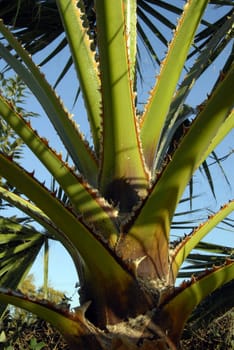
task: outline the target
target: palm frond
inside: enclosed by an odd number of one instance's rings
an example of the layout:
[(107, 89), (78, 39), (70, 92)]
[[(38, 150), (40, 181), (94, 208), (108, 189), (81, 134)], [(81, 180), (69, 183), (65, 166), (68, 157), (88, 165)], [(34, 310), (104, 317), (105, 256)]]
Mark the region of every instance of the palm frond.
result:
[[(22, 218), (10, 217), (11, 218), (0, 217), (0, 272), (1, 286), (13, 289), (16, 289), (19, 284), (29, 271), (44, 242), (45, 236), (37, 231), (34, 227), (28, 224), (26, 218)], [(3, 303), (0, 306), (0, 317), (6, 308), (6, 307)]]
[[(1, 3), (0, 16), (4, 21), (5, 24), (13, 28), (14, 34), (31, 54), (35, 54), (47, 47), (62, 35), (62, 39), (59, 45), (49, 53), (42, 63), (44, 64), (62, 51), (66, 45), (66, 40), (56, 4), (55, 0), (38, 1), (34, 0), (22, 0), (12, 1), (2, 0)], [(161, 56), (157, 48), (153, 48), (153, 41), (146, 32), (149, 28), (162, 42), (166, 50), (170, 36), (167, 37), (160, 33), (159, 27), (163, 26), (170, 32), (174, 27), (177, 16), (181, 14), (183, 9), (183, 1), (176, 6), (171, 4), (164, 0), (137, 0), (137, 7), (139, 19), (139, 33), (144, 42), (149, 55), (154, 59)], [(227, 6), (227, 11), (225, 15), (221, 15), (218, 19), (212, 22), (204, 21), (205, 29), (201, 29), (197, 34), (195, 40), (196, 45), (189, 57), (192, 56), (202, 49), (225, 21), (225, 20), (234, 10), (229, 8), (233, 5), (231, 1), (210, 1), (210, 6), (218, 4)], [(83, 0), (84, 7), (89, 27), (89, 32), (92, 39), (96, 42), (96, 13), (93, 0)], [(145, 28), (143, 31), (142, 24), (144, 24)], [(173, 20), (167, 19), (171, 17)]]

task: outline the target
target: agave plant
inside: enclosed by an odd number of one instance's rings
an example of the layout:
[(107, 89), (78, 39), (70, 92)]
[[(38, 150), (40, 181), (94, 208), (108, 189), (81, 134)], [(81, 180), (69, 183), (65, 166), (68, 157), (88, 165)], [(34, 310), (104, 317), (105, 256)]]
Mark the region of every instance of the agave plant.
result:
[[(233, 127), (234, 121), (232, 108), (234, 99), (233, 86), (234, 70), (232, 59), (228, 58), (220, 75), (210, 94), (190, 121), (182, 125), (187, 116), (183, 111), (188, 93), (209, 62), (220, 42), (228, 44), (232, 34), (233, 15), (229, 15), (202, 50), (182, 82), (180, 77), (196, 32), (208, 2), (204, 0), (189, 0), (185, 5), (152, 90), (142, 113), (138, 113), (136, 106), (137, 27), (136, 0), (95, 1), (96, 19), (95, 46), (90, 35), (89, 25), (83, 1), (58, 0), (57, 4), (84, 100), (92, 136), (92, 143), (88, 143), (54, 91), (27, 52), (1, 21), (0, 30), (7, 45), (0, 44), (0, 54), (24, 81), (41, 104), (54, 128), (60, 137), (69, 156), (67, 160), (49, 146), (49, 141), (37, 132), (6, 98), (0, 97), (0, 115), (24, 142), (51, 174), (59, 189), (57, 192), (51, 191), (4, 152), (0, 152), (0, 174), (18, 191), (9, 191), (7, 187), (1, 188), (1, 198), (18, 208), (39, 223), (54, 237), (62, 243), (71, 256), (76, 267), (80, 283), (80, 307), (70, 312), (48, 302), (30, 298), (7, 288), (6, 282), (0, 290), (0, 300), (26, 309), (47, 320), (60, 330), (72, 349), (177, 349), (184, 326), (194, 308), (210, 293), (233, 278), (234, 270), (233, 260), (229, 258), (220, 266), (214, 266), (176, 288), (175, 282), (182, 264), (204, 236), (233, 211), (234, 201), (229, 202), (176, 244), (171, 244), (170, 236), (173, 216), (186, 188), (194, 173)], [(176, 132), (182, 123), (180, 137), (175, 137)]]

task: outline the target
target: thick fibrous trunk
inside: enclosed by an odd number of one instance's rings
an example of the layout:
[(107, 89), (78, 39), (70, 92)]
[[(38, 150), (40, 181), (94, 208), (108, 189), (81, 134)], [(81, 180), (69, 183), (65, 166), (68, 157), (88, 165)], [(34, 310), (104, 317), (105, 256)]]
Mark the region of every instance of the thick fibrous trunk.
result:
[(72, 350), (77, 348), (78, 345), (80, 350), (131, 350), (135, 350), (139, 349), (144, 350), (177, 350), (176, 346), (163, 329), (153, 321), (154, 317), (154, 312), (150, 312), (144, 315), (140, 315), (125, 322), (121, 322), (115, 325), (107, 326), (104, 331), (92, 326), (88, 321), (86, 326), (89, 328), (90, 333), (86, 335), (79, 337), (79, 340), (75, 338), (71, 339), (67, 339)]

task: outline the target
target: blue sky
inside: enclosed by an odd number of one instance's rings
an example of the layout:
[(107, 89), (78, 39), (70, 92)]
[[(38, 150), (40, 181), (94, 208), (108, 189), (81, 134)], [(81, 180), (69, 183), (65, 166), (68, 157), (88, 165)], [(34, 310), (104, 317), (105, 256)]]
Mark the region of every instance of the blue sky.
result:
[[(50, 245), (51, 249), (50, 262), (49, 279), (53, 287), (66, 292), (69, 297), (73, 296), (73, 305), (79, 302), (74, 293), (76, 292), (75, 285), (77, 281), (74, 268), (69, 257), (60, 244), (52, 241)], [(233, 197), (234, 192), (225, 181), (218, 167), (212, 166), (217, 192), (217, 200), (214, 199), (207, 185), (204, 175), (197, 173), (195, 177), (196, 192), (203, 195), (195, 202), (195, 205), (213, 210), (217, 210), (219, 205), (226, 202)], [(81, 97), (73, 110), (72, 108), (76, 90), (78, 86), (74, 77), (74, 72), (72, 69), (64, 80), (62, 84), (58, 86), (58, 92), (64, 101), (66, 106), (74, 115), (75, 119), (79, 125), (85, 136), (89, 139), (89, 129), (85, 117), (85, 112)], [(40, 116), (32, 121), (32, 125), (37, 129), (40, 135), (49, 139), (51, 145), (59, 151), (62, 151), (62, 146), (53, 130), (50, 126), (44, 113), (32, 96), (29, 96), (26, 108), (30, 111), (36, 111)], [(205, 76), (199, 80), (192, 94), (188, 97), (188, 101), (191, 105), (196, 106), (202, 102), (217, 77), (223, 58), (223, 57), (214, 62)], [(144, 70), (144, 81), (143, 85), (139, 84), (139, 90), (138, 97), (141, 102), (145, 101), (148, 92), (152, 87), (159, 69), (152, 66), (149, 57), (143, 53), (142, 62), (147, 69)], [(53, 84), (61, 69), (64, 65), (68, 58), (68, 52), (64, 51), (56, 60), (46, 65), (43, 69), (49, 81)], [(30, 152), (26, 152), (25, 160), (21, 162), (23, 163), (29, 171), (35, 170), (35, 175), (39, 177), (42, 182), (44, 179), (49, 187), (51, 179), (43, 168), (38, 167), (33, 156)], [(217, 229), (209, 235), (209, 240), (223, 244), (234, 245), (234, 238), (233, 233)], [(223, 143), (218, 147), (217, 152), (218, 156), (222, 156), (234, 149), (234, 131), (232, 131)], [(32, 270), (35, 276), (35, 281), (39, 287), (43, 280), (42, 267), (43, 257), (41, 252)], [(223, 162), (223, 166), (229, 177), (230, 184), (234, 184), (233, 159), (233, 154), (229, 159)], [(38, 54), (35, 58), (40, 63), (42, 55)], [(230, 48), (229, 46), (224, 53), (227, 53)]]

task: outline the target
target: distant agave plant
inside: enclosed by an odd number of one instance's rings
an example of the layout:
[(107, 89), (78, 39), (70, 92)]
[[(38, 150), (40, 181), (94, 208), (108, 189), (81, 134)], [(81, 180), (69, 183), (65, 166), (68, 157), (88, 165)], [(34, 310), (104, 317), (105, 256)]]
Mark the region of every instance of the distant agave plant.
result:
[[(234, 99), (233, 86), (234, 75), (233, 62), (228, 59), (221, 74), (210, 95), (199, 109), (192, 122), (182, 129), (181, 135), (172, 141), (181, 119), (181, 111), (188, 93), (208, 63), (213, 51), (224, 37), (230, 41), (233, 15), (229, 17), (202, 50), (194, 64), (178, 88), (178, 82), (196, 31), (208, 2), (193, 0), (187, 1), (176, 28), (165, 59), (161, 63), (161, 68), (142, 115), (138, 115), (135, 105), (136, 47), (136, 0), (95, 1), (97, 24), (96, 35), (97, 45), (95, 53), (89, 37), (89, 23), (85, 17), (83, 1), (58, 0), (57, 4), (71, 52), (84, 100), (93, 141), (93, 148), (89, 146), (54, 91), (26, 51), (1, 21), (0, 30), (8, 46), (0, 45), (0, 54), (24, 81), (41, 104), (59, 136), (74, 166), (71, 166), (32, 128), (30, 123), (2, 95), (0, 99), (0, 115), (49, 171), (60, 188), (59, 192), (52, 192), (3, 152), (0, 153), (0, 173), (18, 192), (10, 191), (5, 187), (0, 188), (1, 198), (18, 208), (40, 224), (67, 249), (76, 267), (80, 282), (80, 307), (74, 312), (69, 312), (47, 302), (29, 298), (8, 288), (14, 288), (10, 281), (15, 269), (20, 266), (21, 275), (28, 265), (23, 260), (14, 266), (18, 251), (22, 248), (23, 256), (30, 254), (24, 242), (35, 247), (34, 243), (41, 244), (38, 234), (28, 234), (28, 229), (21, 231), (12, 219), (0, 222), (6, 233), (1, 236), (1, 272), (5, 279), (1, 280), (0, 299), (2, 303), (9, 303), (27, 309), (50, 322), (59, 329), (72, 349), (176, 349), (186, 322), (192, 311), (207, 295), (233, 278), (234, 272), (233, 260), (229, 258), (220, 266), (216, 266), (176, 288), (175, 283), (181, 265), (206, 234), (233, 211), (234, 202), (230, 201), (178, 243), (171, 246), (170, 237), (172, 219), (186, 187), (197, 169), (233, 127), (234, 121), (232, 108)], [(17, 56), (10, 52), (13, 48)]]

